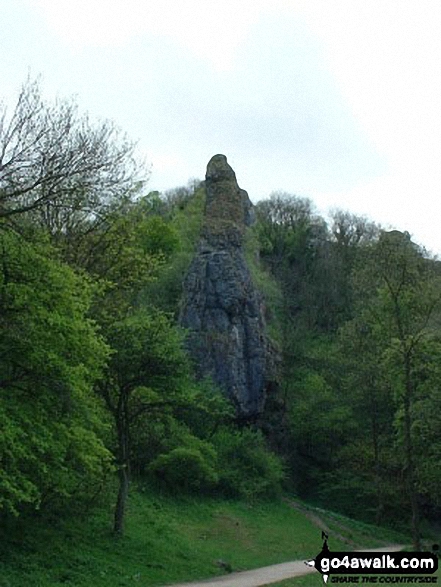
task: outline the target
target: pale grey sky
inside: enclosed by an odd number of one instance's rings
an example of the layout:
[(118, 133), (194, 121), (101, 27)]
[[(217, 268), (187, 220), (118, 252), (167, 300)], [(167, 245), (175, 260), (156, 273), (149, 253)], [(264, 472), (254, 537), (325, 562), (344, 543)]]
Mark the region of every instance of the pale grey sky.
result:
[(0, 96), (11, 104), (27, 74), (42, 75), (44, 95), (76, 96), (79, 106), (93, 117), (111, 118), (134, 139), (152, 167), (149, 189), (167, 190), (204, 176), (206, 163), (215, 153), (224, 153), (235, 170), (241, 187), (256, 201), (279, 189), (311, 198), (322, 213), (335, 206), (365, 215), (383, 224), (410, 231), (416, 241), (441, 255), (441, 0), (112, 0), (0, 0)]

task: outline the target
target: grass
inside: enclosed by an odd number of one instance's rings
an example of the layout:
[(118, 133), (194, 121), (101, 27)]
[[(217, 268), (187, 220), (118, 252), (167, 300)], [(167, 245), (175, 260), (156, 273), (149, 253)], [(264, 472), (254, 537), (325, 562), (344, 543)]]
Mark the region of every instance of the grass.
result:
[[(71, 514), (67, 519), (35, 520), (20, 532), (18, 528), (3, 543), (0, 552), (0, 587), (129, 587), (159, 585), (205, 578), (226, 573), (219, 561), (235, 570), (243, 570), (298, 559), (306, 559), (317, 554), (321, 546), (321, 531), (304, 515), (283, 502), (248, 503), (210, 498), (198, 499), (179, 499), (146, 492), (132, 494), (128, 513), (126, 535), (118, 540), (110, 533), (111, 508), (103, 507), (92, 515)], [(374, 541), (375, 529), (362, 527), (353, 522), (352, 533), (360, 539), (369, 536)], [(332, 550), (346, 550), (345, 545), (331, 537), (329, 543)], [(317, 586), (317, 577), (314, 575), (305, 579), (314, 579)]]
[[(358, 544), (364, 548), (369, 549), (392, 543), (408, 545), (405, 549), (411, 551), (410, 542), (410, 538), (398, 532), (351, 519), (339, 514), (302, 504), (307, 509), (318, 515), (327, 525), (331, 530), (331, 537), (333, 530)], [(277, 583), (272, 584), (272, 587), (320, 587), (324, 584), (319, 575), (315, 573), (307, 576), (290, 579)], [(383, 582), (386, 576), (378, 575), (376, 584), (380, 585), (391, 585), (394, 583)], [(440, 584), (441, 574), (441, 568), (438, 568), (437, 572), (428, 577), (437, 577), (437, 583)], [(338, 551), (337, 547), (332, 543), (330, 543), (331, 550)], [(335, 577), (352, 577), (349, 575), (335, 575)], [(332, 583), (332, 575), (327, 585), (339, 583)], [(432, 541), (427, 541), (426, 547), (434, 542)], [(362, 585), (361, 579), (357, 582)]]
[[(309, 505), (301, 502), (297, 499), (297, 503), (308, 512), (317, 515), (327, 526), (331, 530), (331, 535), (343, 535), (347, 541), (354, 543), (358, 546), (365, 548), (374, 548), (378, 546), (385, 546), (392, 543), (399, 544), (409, 544), (410, 538), (399, 531), (395, 531), (389, 528), (384, 528), (350, 518), (341, 514)], [(337, 549), (331, 546), (332, 550), (336, 550)]]

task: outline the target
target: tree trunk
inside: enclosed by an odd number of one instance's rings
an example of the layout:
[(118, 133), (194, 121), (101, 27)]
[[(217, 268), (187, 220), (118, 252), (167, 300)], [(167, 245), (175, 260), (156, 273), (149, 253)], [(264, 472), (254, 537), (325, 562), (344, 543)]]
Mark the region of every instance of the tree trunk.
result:
[(375, 514), (375, 522), (377, 525), (381, 525), (384, 511), (384, 504), (382, 484), (380, 459), (379, 440), (378, 438), (379, 434), (379, 428), (377, 418), (377, 413), (376, 404), (371, 405), (372, 414), (371, 423), (372, 440), (374, 453), (374, 481), (375, 485), (377, 502)]
[(128, 467), (121, 464), (118, 472), (119, 482), (119, 487), (114, 516), (114, 532), (117, 534), (122, 536), (124, 532), (124, 526), (126, 505), (129, 492), (129, 485), (130, 481)]
[(368, 381), (369, 390), (368, 395), (368, 402), (370, 419), (371, 439), (374, 456), (374, 468), (373, 477), (376, 496), (375, 524), (381, 525), (384, 507), (383, 502), (383, 496), (380, 461), (379, 435), (378, 408), (376, 392), (372, 391), (376, 389), (376, 385), (373, 377), (369, 376)]
[(405, 449), (405, 465), (406, 487), (411, 507), (411, 529), (413, 544), (416, 551), (421, 551), (420, 516), (417, 491), (415, 487), (415, 474), (413, 454), (413, 447), (411, 433), (411, 410), (412, 392), (411, 367), (411, 360), (407, 352), (404, 358), (405, 380), (404, 409), (404, 427)]
[(127, 398), (122, 394), (118, 405), (118, 409), (115, 415), (118, 437), (118, 470), (119, 486), (114, 515), (114, 532), (122, 537), (124, 529), (125, 514), (130, 482), (130, 467), (129, 428)]

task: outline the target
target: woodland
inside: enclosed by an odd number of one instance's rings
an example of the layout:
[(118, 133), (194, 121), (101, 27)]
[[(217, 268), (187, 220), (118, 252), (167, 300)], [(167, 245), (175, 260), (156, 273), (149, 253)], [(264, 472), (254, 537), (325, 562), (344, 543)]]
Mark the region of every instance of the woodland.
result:
[(209, 379), (197, 379), (185, 346), (186, 332), (177, 325), (183, 280), (197, 246), (204, 209), (204, 182), (195, 180), (164, 193), (148, 192), (148, 169), (136, 159), (136, 146), (112, 123), (91, 121), (72, 100), (44, 101), (37, 81), (26, 81), (14, 109), (1, 108), (0, 117), (0, 522), (12, 537), (16, 526), (37, 518), (43, 526), (52, 514), (93, 510), (104, 498), (113, 502), (113, 519), (108, 521), (117, 537), (124, 534), (131, 496), (146, 485), (159, 493), (220, 496), (250, 500), (274, 500), (287, 493), (358, 519), (408, 531), (417, 550), (425, 527), (441, 521), (441, 263), (413, 242), (408, 232), (386, 231), (371, 221), (337, 209), (326, 220), (317, 213), (311, 200), (284, 193), (274, 193), (254, 206), (256, 221), (246, 234), (247, 263), (264, 301), (267, 329), (279, 361), (278, 380), (259, 418), (248, 421), (238, 420), (233, 407)]

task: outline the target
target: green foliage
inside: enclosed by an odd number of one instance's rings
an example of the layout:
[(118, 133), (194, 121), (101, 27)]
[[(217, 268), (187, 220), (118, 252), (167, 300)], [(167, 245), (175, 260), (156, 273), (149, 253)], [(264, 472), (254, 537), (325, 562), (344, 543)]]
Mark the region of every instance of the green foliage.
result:
[[(358, 444), (372, 454), (371, 459), (365, 459), (358, 472), (358, 483), (367, 477), (377, 500), (377, 512), (388, 517), (391, 510), (397, 518), (396, 503), (401, 503), (400, 518), (405, 510), (412, 523), (414, 545), (418, 548), (420, 537), (419, 521), (420, 504), (424, 500), (435, 505), (438, 499), (435, 478), (439, 479), (439, 459), (434, 461), (431, 447), (438, 444), (430, 431), (437, 427), (436, 418), (428, 417), (427, 406), (436, 407), (440, 345), (439, 319), (441, 314), (441, 287), (435, 262), (425, 258), (422, 251), (411, 242), (409, 235), (395, 231), (381, 234), (379, 240), (366, 249), (363, 266), (358, 267), (354, 281), (359, 292), (356, 318), (342, 329), (342, 339), (346, 353), (347, 383), (355, 383), (356, 393), (348, 397), (358, 421), (366, 430), (359, 435)], [(397, 488), (401, 489), (400, 497), (396, 496)], [(396, 486), (391, 492), (391, 479)], [(395, 453), (391, 456), (390, 451), (392, 445)], [(357, 475), (353, 466), (352, 473)]]
[(202, 447), (211, 446), (210, 441), (211, 437), (217, 428), (222, 424), (233, 421), (234, 415), (233, 407), (218, 390), (214, 389), (210, 381), (193, 382), (191, 378), (180, 383), (185, 390), (182, 394), (181, 401), (169, 406), (154, 410), (148, 417), (139, 419), (132, 425), (132, 469), (141, 477), (146, 475), (151, 463), (160, 456), (168, 454), (173, 450), (179, 447), (186, 447), (200, 451)]
[[(118, 466), (118, 474), (120, 482), (115, 512), (115, 531), (122, 535), (124, 526), (126, 504), (129, 492), (130, 476), (133, 459), (132, 436), (136, 427), (149, 426), (149, 420), (157, 414), (171, 414), (180, 406), (188, 406), (191, 402), (189, 382), (189, 366), (187, 357), (183, 349), (182, 332), (171, 322), (170, 317), (159, 311), (139, 310), (106, 327), (107, 338), (113, 352), (108, 363), (105, 375), (97, 384), (97, 388), (113, 417), (116, 442), (114, 450)], [(138, 454), (138, 468), (145, 466), (145, 460)]]
[(168, 258), (175, 252), (179, 245), (179, 238), (176, 230), (160, 216), (151, 216), (146, 219), (145, 223), (140, 227), (143, 234), (143, 250), (151, 255), (162, 255), (166, 258)]
[(277, 192), (271, 195), (269, 199), (261, 201), (257, 206), (258, 231), (261, 244), (261, 254), (270, 258), (273, 266), (280, 266), (284, 264), (291, 264), (296, 261), (303, 263), (308, 262), (304, 254), (312, 250), (312, 246), (315, 240), (320, 238), (325, 226), (323, 220), (314, 213), (312, 202), (308, 199), (285, 193)]
[(205, 200), (205, 189), (198, 184), (191, 188), (185, 189), (183, 194), (177, 189), (177, 195), (169, 194), (165, 201), (165, 206), (167, 211), (166, 220), (166, 225), (176, 239), (176, 246), (169, 256), (168, 261), (161, 270), (158, 279), (147, 284), (140, 297), (141, 304), (152, 305), (167, 312), (178, 314), (179, 304), (182, 293), (182, 283), (195, 252), (201, 230)]
[(68, 259), (75, 267), (79, 267), (101, 283), (102, 292), (97, 304), (93, 309), (95, 317), (103, 325), (125, 316), (130, 307), (135, 305), (140, 291), (148, 284), (154, 281), (177, 245), (177, 238), (174, 230), (160, 217), (149, 215), (153, 204), (144, 198), (135, 204), (128, 204), (110, 215), (103, 224), (78, 242), (75, 251), (70, 251)]
[(351, 434), (353, 427), (350, 423), (352, 415), (350, 407), (338, 398), (323, 376), (316, 372), (305, 370), (303, 374), (298, 377), (296, 400), (291, 413), (292, 428), (297, 439), (297, 445), (304, 446), (315, 459), (326, 459), (333, 446), (340, 444)]
[(0, 371), (0, 414), (2, 467), (0, 473), (0, 508), (18, 514), (23, 503), (39, 507), (56, 496), (65, 498), (73, 496), (79, 489), (85, 494), (101, 483), (110, 463), (110, 455), (102, 442), (106, 433), (106, 420), (92, 390), (93, 383), (100, 375), (108, 354), (108, 348), (97, 334), (95, 325), (87, 316), (93, 290), (90, 282), (50, 257), (51, 252), (48, 247), (28, 244), (10, 231), (0, 231), (2, 265), (0, 275), (0, 324), (2, 335), (0, 345), (1, 364)]
[(116, 321), (107, 329), (106, 338), (113, 351), (109, 363), (109, 376), (116, 385), (133, 391), (137, 390), (136, 403), (143, 402), (142, 397), (150, 394), (152, 398), (161, 393), (165, 394), (164, 399), (176, 393), (183, 378), (188, 371), (187, 359), (182, 347), (183, 333), (173, 323), (167, 315), (159, 311), (149, 311), (141, 309), (121, 320)]
[(240, 430), (234, 430), (223, 428), (211, 438), (218, 455), (219, 471), (219, 489), (229, 496), (238, 496), (249, 499), (274, 497), (280, 493), (282, 482), (285, 476), (283, 464), (280, 459), (268, 449), (263, 436), (260, 432), (247, 428)]
[(260, 260), (260, 251), (259, 236), (256, 227), (251, 227), (246, 231), (244, 244), (245, 256), (248, 267), (251, 273), (254, 285), (263, 297), (264, 301), (264, 312), (266, 323), (271, 340), (280, 347), (283, 341), (283, 311), (284, 303), (282, 291), (280, 284), (267, 268), (263, 266)]
[[(332, 212), (332, 227), (328, 232), (322, 220), (315, 216), (310, 201), (283, 194), (277, 194), (257, 206), (258, 223), (253, 233), (258, 235), (261, 259), (281, 290), (281, 302), (271, 294), (265, 298), (277, 315), (280, 326), (278, 340), (282, 358), (282, 376), (278, 391), (267, 403), (264, 425), (272, 444), (285, 457), (294, 487), (304, 495), (335, 505), (357, 515), (370, 515), (376, 519), (397, 520), (406, 508), (413, 508), (414, 518), (418, 518), (417, 501), (432, 509), (438, 502), (439, 458), (435, 462), (438, 443), (434, 435), (439, 423), (435, 414), (439, 394), (434, 365), (438, 364), (441, 287), (438, 264), (412, 243), (408, 234), (395, 231), (384, 233), (372, 222), (341, 211)], [(255, 245), (251, 241), (249, 263), (259, 263)], [(365, 498), (362, 502), (353, 499), (354, 493)], [(264, 290), (270, 280), (261, 279)]]
[(210, 490), (218, 483), (218, 475), (216, 471), (216, 455), (214, 449), (207, 443), (199, 443), (200, 447), (196, 448), (180, 447), (173, 449), (170, 453), (161, 455), (151, 463), (149, 469), (162, 483), (169, 490), (189, 493), (193, 493)]

